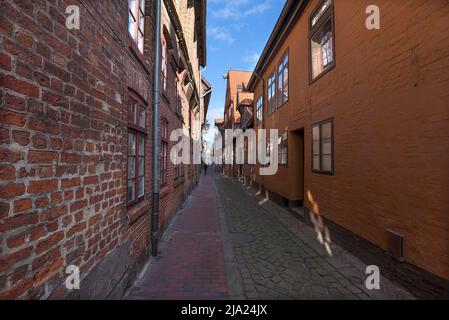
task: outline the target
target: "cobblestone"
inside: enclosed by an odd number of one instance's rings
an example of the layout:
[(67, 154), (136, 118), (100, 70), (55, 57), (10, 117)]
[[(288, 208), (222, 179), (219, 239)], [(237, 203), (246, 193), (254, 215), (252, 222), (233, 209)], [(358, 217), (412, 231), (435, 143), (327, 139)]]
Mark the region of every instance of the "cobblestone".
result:
[(182, 210), (168, 229), (161, 243), (161, 253), (159, 258), (152, 261), (144, 275), (129, 292), (127, 299), (232, 299), (267, 300), (284, 299), (288, 300), (307, 299), (348, 299), (353, 300), (414, 298), (412, 296), (386, 279), (382, 277), (382, 290), (369, 291), (363, 286), (365, 266), (354, 257), (337, 246), (332, 245), (333, 256), (329, 257), (316, 245), (313, 230), (305, 226), (279, 206), (267, 201), (260, 205), (255, 193), (244, 188), (240, 184), (221, 176), (201, 178), (200, 184)]
[(230, 180), (218, 177), (216, 181), (226, 217), (227, 226), (231, 234), (236, 233), (251, 235), (254, 240), (246, 244), (244, 248), (234, 245), (234, 249), (237, 253), (237, 260), (242, 276), (250, 274), (250, 278), (243, 279), (243, 286), (248, 298), (255, 299), (253, 290), (255, 286), (258, 299), (272, 297), (278, 299), (339, 299), (344, 297), (340, 293), (347, 294), (350, 299), (360, 299), (355, 293), (363, 292), (353, 284), (348, 281), (339, 284), (340, 291), (335, 290), (332, 292), (328, 290), (328, 284), (338, 282), (338, 271), (332, 268), (326, 261), (310, 250), (306, 244), (298, 245), (298, 239), (283, 226), (271, 213), (264, 209), (242, 192), (241, 188)]

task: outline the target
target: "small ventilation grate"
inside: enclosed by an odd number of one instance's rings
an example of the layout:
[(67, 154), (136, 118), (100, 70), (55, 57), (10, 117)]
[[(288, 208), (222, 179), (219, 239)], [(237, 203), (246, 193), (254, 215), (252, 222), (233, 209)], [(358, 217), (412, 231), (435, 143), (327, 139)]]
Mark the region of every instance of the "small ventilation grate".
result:
[(388, 241), (387, 246), (387, 251), (390, 256), (399, 261), (404, 261), (404, 236), (395, 231), (389, 230), (387, 230)]

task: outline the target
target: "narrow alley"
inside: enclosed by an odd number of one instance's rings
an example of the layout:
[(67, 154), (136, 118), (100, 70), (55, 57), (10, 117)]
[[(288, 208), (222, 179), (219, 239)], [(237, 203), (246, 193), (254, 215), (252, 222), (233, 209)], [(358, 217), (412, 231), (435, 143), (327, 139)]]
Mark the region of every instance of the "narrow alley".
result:
[(375, 2), (343, 0), (106, 0), (0, 0), (0, 300), (176, 300), (179, 305), (191, 300), (211, 300), (217, 305), (246, 301), (323, 300), (449, 300), (449, 18), (449, 0), (380, 0)]
[(199, 186), (192, 194), (183, 209), (177, 214), (162, 240), (159, 257), (151, 261), (143, 275), (128, 292), (127, 299), (155, 299), (170, 300), (177, 299), (200, 300), (242, 299), (257, 300), (298, 299), (413, 299), (412, 295), (394, 285), (386, 279), (382, 279), (382, 290), (366, 290), (365, 285), (365, 266), (354, 257), (333, 244), (332, 249), (335, 253), (330, 257), (314, 237), (312, 229), (304, 225), (289, 212), (270, 201), (265, 201), (254, 191), (229, 178), (217, 174), (201, 177)]

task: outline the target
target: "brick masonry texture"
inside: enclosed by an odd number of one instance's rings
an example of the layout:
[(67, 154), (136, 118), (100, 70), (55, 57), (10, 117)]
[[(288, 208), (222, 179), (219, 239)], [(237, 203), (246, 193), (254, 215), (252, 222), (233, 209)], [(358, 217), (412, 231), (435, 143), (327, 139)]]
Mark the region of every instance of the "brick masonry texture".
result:
[(381, 290), (369, 290), (365, 288), (366, 265), (338, 246), (332, 243), (332, 255), (329, 255), (317, 239), (313, 229), (301, 222), (285, 209), (270, 201), (266, 201), (253, 189), (247, 188), (236, 181), (217, 175), (210, 171), (207, 176), (202, 176), (198, 186), (168, 229), (162, 241), (160, 257), (151, 261), (145, 273), (128, 292), (125, 299), (175, 299), (179, 300), (192, 299), (274, 300), (281, 299), (347, 299), (352, 300), (365, 299), (415, 299), (413, 295), (382, 276)]
[(220, 230), (218, 213), (219, 207), (219, 194), (214, 191), (214, 178), (210, 176), (203, 176), (198, 188), (194, 191), (182, 210), (170, 226), (161, 245), (161, 253), (157, 260), (151, 262), (145, 275), (128, 293), (127, 299), (159, 300), (210, 299), (219, 300), (228, 298), (222, 241)]
[[(449, 279), (449, 211), (448, 130), (448, 52), (449, 7), (447, 1), (377, 1), (381, 14), (381, 30), (367, 30), (365, 26), (365, 8), (372, 3), (368, 1), (334, 1), (335, 24), (335, 67), (313, 83), (309, 82), (309, 18), (321, 1), (315, 0), (308, 2), (298, 19), (281, 42), (261, 75), (265, 80), (265, 94), (260, 80), (254, 88), (255, 99), (263, 94), (267, 102), (266, 81), (288, 49), (290, 59), (289, 74), (289, 101), (271, 115), (264, 114), (264, 125), (267, 129), (276, 128), (289, 131), (289, 165), (280, 167), (276, 176), (256, 177), (256, 182), (286, 200), (303, 202), (318, 218), (323, 217), (369, 241), (385, 252), (388, 246), (387, 230), (394, 230), (404, 236), (404, 256), (405, 262), (447, 280)], [(312, 173), (312, 125), (333, 117), (334, 175)], [(317, 227), (325, 232), (327, 226), (318, 220)]]
[[(127, 285), (131, 283), (148, 256), (150, 241), (151, 159), (151, 134), (147, 138), (145, 148), (145, 200), (132, 208), (127, 208), (127, 132), (129, 91), (138, 96), (146, 103), (146, 126), (151, 133), (151, 82), (153, 35), (153, 1), (146, 1), (145, 48), (142, 55), (128, 33), (128, 12), (127, 1), (80, 1), (42, 0), (36, 1), (4, 0), (0, 5), (0, 170), (0, 299), (23, 298), (43, 299), (120, 297)], [(193, 179), (189, 176), (175, 188), (173, 181), (173, 168), (169, 167), (169, 183), (165, 189), (161, 206), (161, 227), (165, 225), (193, 187)], [(170, 85), (162, 115), (169, 122), (170, 130), (182, 127), (182, 120), (173, 112), (177, 94), (174, 85)], [(65, 290), (65, 268), (69, 265), (80, 266), (82, 290), (73, 293)], [(80, 6), (81, 30), (70, 31), (65, 27), (66, 17), (65, 11), (68, 4)], [(169, 84), (174, 83), (175, 73), (170, 73)]]

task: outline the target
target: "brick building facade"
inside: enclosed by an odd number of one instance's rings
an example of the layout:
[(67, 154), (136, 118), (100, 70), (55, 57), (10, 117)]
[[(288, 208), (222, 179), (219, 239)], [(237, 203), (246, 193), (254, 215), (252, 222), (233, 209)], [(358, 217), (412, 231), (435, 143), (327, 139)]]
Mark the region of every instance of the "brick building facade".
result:
[[(224, 148), (225, 144), (225, 130), (230, 129), (241, 129), (241, 115), (238, 108), (239, 102), (239, 94), (244, 91), (246, 91), (246, 87), (251, 76), (251, 72), (234, 70), (229, 70), (227, 77), (227, 85), (225, 102), (223, 122), (221, 123), (219, 128), (222, 133), (223, 140), (222, 145)], [(241, 169), (239, 165), (233, 164), (224, 164), (223, 167), (224, 173), (230, 176), (237, 178)]]
[(261, 187), (271, 199), (306, 212), (302, 218), (314, 228), (322, 244), (339, 241), (369, 264), (378, 264), (385, 276), (392, 277), (421, 297), (447, 297), (449, 285), (449, 198), (448, 153), (443, 151), (449, 146), (448, 97), (448, 49), (449, 7), (447, 1), (377, 1), (382, 16), (380, 30), (369, 30), (366, 26), (368, 1), (311, 0), (307, 1), (287, 1), (246, 89), (254, 95), (253, 111), (254, 128), (279, 129), (279, 170), (275, 176), (259, 176), (257, 168), (251, 182)]
[[(151, 160), (152, 140), (152, 82), (154, 35), (154, 0), (124, 1), (117, 0), (99, 1), (79, 0), (72, 3), (80, 8), (80, 30), (66, 29), (66, 1), (35, 1), (5, 0), (0, 5), (0, 298), (119, 298), (146, 261), (150, 251), (150, 214), (152, 186)], [(169, 140), (170, 131), (182, 127), (189, 136), (202, 125), (200, 95), (199, 67), (205, 65), (205, 1), (186, 1), (164, 1), (163, 16), (163, 89), (161, 108), (161, 150), (161, 173), (160, 230), (164, 228), (195, 184), (196, 168), (188, 165), (175, 166), (168, 160), (172, 144)], [(69, 264), (80, 267), (81, 290), (70, 291), (65, 288), (66, 268)], [(177, 24), (187, 10), (193, 19)], [(184, 33), (186, 25), (197, 33)]]

